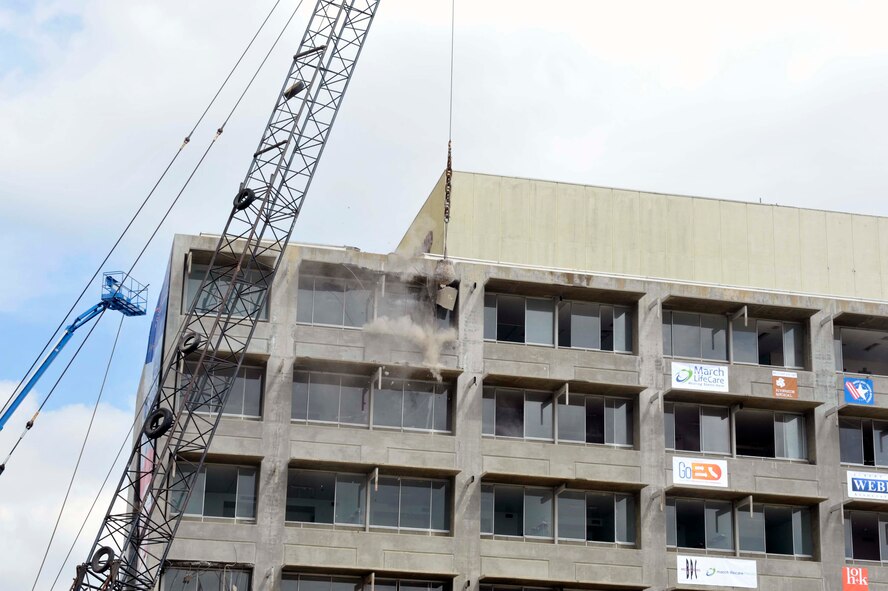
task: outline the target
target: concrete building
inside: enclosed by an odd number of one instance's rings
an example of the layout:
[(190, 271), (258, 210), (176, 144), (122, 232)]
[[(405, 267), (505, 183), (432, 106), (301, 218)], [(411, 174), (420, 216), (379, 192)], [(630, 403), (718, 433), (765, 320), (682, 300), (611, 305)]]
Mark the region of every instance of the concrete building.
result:
[[(769, 591), (833, 590), (888, 587), (888, 428), (888, 218), (472, 174), (454, 173), (448, 253), (454, 267), (455, 306), (434, 278), (443, 250), (443, 179), (435, 187), (395, 253), (381, 256), (350, 248), (293, 244), (271, 291), (266, 320), (258, 327), (192, 501), (188, 503), (161, 588), (320, 591), (376, 587), (451, 591), (517, 589), (655, 590), (756, 588)], [(166, 330), (175, 331), (216, 239), (211, 236), (177, 236), (172, 248)]]

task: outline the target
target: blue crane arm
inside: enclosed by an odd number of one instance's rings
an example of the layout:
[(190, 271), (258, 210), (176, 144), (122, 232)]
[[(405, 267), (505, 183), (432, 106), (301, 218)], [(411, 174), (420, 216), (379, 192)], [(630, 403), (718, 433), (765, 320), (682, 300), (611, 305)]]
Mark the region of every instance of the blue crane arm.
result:
[(0, 417), (0, 432), (4, 428), (6, 423), (17, 409), (71, 338), (76, 330), (84, 325), (108, 308), (108, 303), (104, 300), (80, 315), (68, 326), (56, 344), (12, 402)]

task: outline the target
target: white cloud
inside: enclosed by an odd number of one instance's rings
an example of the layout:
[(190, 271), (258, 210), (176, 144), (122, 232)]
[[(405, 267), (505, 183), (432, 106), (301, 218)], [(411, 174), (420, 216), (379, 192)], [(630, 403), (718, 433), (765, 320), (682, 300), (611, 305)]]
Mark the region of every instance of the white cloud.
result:
[[(49, 539), (88, 424), (92, 408), (82, 405), (72, 405), (43, 413), (15, 452), (0, 480), (0, 570), (3, 574), (3, 588), (21, 590), (31, 588)], [(84, 456), (38, 587), (48, 590), (91, 504), (132, 421), (132, 412), (101, 404)], [(123, 464), (114, 468), (107, 487), (85, 527), (80, 541), (53, 590), (68, 590), (77, 564), (85, 560), (110, 500), (111, 489), (117, 484)], [(36, 407), (34, 396), (22, 405), (12, 420), (0, 434), (0, 451), (5, 457)], [(0, 398), (5, 401), (14, 386), (9, 382), (0, 382)]]

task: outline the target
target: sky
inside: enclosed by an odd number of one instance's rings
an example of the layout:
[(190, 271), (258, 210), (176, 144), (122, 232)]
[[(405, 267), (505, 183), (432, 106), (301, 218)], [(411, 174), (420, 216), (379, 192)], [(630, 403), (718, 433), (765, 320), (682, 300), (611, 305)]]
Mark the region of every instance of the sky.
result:
[[(888, 9), (881, 1), (818, 2), (604, 1), (456, 0), (453, 101), (454, 166), (459, 170), (874, 214), (887, 216), (888, 162), (888, 38), (882, 32)], [(130, 216), (169, 161), (275, 0), (228, 2), (217, 0), (6, 0), (0, 4), (0, 260), (6, 273), (0, 293), (0, 396), (4, 401), (64, 316)], [(295, 241), (355, 246), (375, 253), (392, 251), (444, 168), (448, 135), (451, 0), (383, 0), (294, 234)], [(31, 589), (106, 367), (120, 316), (103, 318), (0, 479), (0, 571), (5, 589)], [(314, 2), (307, 0), (133, 274), (150, 287), (149, 307), (154, 307), (174, 233), (219, 232), (259, 139)], [(47, 590), (128, 428), (146, 344), (148, 319), (125, 320), (83, 469), (38, 588)], [(267, 26), (105, 270), (127, 269), (238, 97), (297, 1), (282, 0)], [(80, 341), (76, 339), (0, 437), (0, 456), (4, 456)], [(94, 282), (74, 308), (79, 313), (97, 301), (99, 285)], [(74, 562), (87, 558), (81, 545), (55, 588), (68, 589)], [(89, 521), (84, 538), (91, 538), (99, 525)]]

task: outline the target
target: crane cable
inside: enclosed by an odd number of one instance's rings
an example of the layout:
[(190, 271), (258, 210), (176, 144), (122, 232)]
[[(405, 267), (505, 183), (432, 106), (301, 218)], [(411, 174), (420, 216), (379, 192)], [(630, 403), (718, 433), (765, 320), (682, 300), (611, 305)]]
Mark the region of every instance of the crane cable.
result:
[(73, 303), (47, 341), (7, 400), (3, 405), (2, 410), (7, 408), (26, 380), (50, 346), (61, 329), (102, 269), (128, 232), (184, 149), (190, 141), (191, 137), (206, 115), (257, 38), (281, 0), (276, 1), (236, 62), (229, 72), (204, 110), (192, 127), (191, 131), (186, 135), (183, 141), (131, 218), (110, 249), (106, 254)]
[(453, 108), (453, 83), (454, 61), (455, 16), (455, 0), (451, 0), (451, 32), (450, 57), (449, 111), (448, 126), (447, 161), (445, 172), (444, 220), (443, 251), (443, 258), (447, 260), (447, 243), (451, 205), (452, 179), (452, 130)]
[[(292, 13), (236, 102), (233, 108), (229, 112), (222, 125), (217, 130), (198, 161), (192, 169), (188, 177), (145, 243), (125, 274), (125, 278), (130, 277), (133, 270), (143, 256), (181, 197), (216, 142), (223, 132), (225, 126), (233, 115), (247, 92), (250, 88), (264, 65), (295, 16), (304, 1), (300, 0)], [(6, 464), (18, 445), (36, 421), (38, 412), (27, 424), (26, 428), (0, 468), (1, 475)], [(83, 345), (75, 351), (67, 366), (75, 360)], [(85, 338), (84, 343), (92, 333), (92, 328)], [(40, 408), (42, 409), (49, 397), (47, 396)]]
[(118, 343), (123, 323), (125, 316), (121, 315), (120, 320), (101, 384), (83, 440), (72, 475), (69, 481), (67, 489), (44, 554), (33, 583), (31, 591), (35, 590), (59, 526), (63, 514), (66, 506), (82, 460), (85, 448), (92, 430), (97, 411), (103, 395), (110, 369)]

